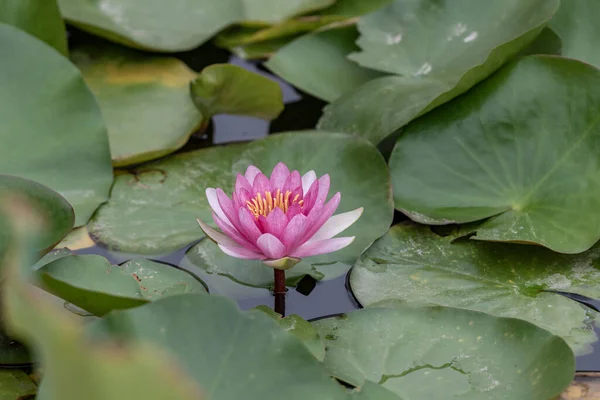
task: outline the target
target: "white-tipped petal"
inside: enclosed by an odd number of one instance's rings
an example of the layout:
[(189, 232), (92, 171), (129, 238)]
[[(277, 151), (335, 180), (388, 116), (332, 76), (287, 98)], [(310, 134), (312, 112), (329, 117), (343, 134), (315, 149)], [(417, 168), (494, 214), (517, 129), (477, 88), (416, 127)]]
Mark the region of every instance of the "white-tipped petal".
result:
[(308, 242), (330, 239), (345, 230), (357, 221), (365, 210), (362, 207), (355, 210), (333, 216), (323, 224), (323, 226), (312, 236)]
[(317, 241), (308, 242), (301, 246), (293, 252), (290, 256), (297, 258), (301, 258), (325, 254), (337, 251), (351, 244), (355, 237), (342, 237), (340, 238), (335, 238)]
[(230, 238), (226, 235), (212, 228), (205, 223), (199, 219), (196, 219), (199, 225), (206, 235), (216, 243), (225, 245), (230, 246), (240, 246), (237, 242)]
[(267, 258), (267, 257), (263, 255), (247, 249), (237, 246), (229, 246), (218, 244), (219, 248), (226, 254), (233, 257), (242, 259), (259, 260), (263, 260)]
[(250, 185), (253, 185), (255, 177), (262, 172), (255, 166), (253, 165), (249, 165), (244, 175)]
[(305, 196), (309, 189), (312, 184), (317, 178), (316, 174), (314, 170), (311, 170), (302, 176), (302, 182), (303, 196), (304, 194)]
[(216, 189), (212, 188), (207, 188), (205, 192), (210, 206), (217, 215), (222, 220), (230, 226), (232, 227), (234, 226), (231, 222), (226, 216), (221, 207), (218, 200)]

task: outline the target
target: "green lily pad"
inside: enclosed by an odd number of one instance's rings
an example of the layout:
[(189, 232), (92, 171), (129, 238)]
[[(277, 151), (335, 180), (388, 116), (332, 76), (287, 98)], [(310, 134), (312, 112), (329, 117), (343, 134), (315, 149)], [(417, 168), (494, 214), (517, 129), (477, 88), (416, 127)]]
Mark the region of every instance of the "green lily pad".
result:
[(600, 68), (600, 56), (597, 51), (597, 44), (600, 37), (600, 26), (596, 23), (600, 14), (600, 2), (593, 0), (561, 0), (561, 5), (559, 10), (552, 19), (549, 25), (558, 35), (562, 41), (562, 55), (566, 57), (573, 58), (583, 61)]
[(258, 22), (260, 26), (276, 23), (293, 16), (330, 6), (336, 0), (296, 0), (292, 1), (270, 0), (175, 0), (170, 2), (158, 1), (136, 0), (125, 2), (107, 0), (91, 2), (87, 0), (58, 0), (63, 15), (70, 23), (86, 31), (129, 46), (146, 50), (173, 52), (188, 50), (195, 48), (229, 25), (245, 21)]
[(331, 177), (331, 193), (341, 192), (342, 198), (337, 214), (364, 206), (362, 217), (343, 234), (356, 237), (355, 241), (345, 249), (328, 255), (304, 259), (313, 265), (339, 262), (351, 265), (361, 252), (386, 231), (391, 222), (393, 213), (391, 202), (388, 169), (382, 157), (375, 147), (363, 139), (343, 134), (304, 131), (279, 134), (248, 143), (215, 147), (176, 155), (117, 175), (110, 201), (98, 210), (88, 227), (91, 237), (113, 249), (140, 254), (155, 254), (178, 249), (204, 236), (195, 219), (212, 222), (211, 211), (204, 192), (207, 187), (220, 188), (231, 194), (237, 173), (244, 173), (248, 165), (253, 164), (269, 173), (278, 162), (283, 161), (292, 169), (307, 172), (314, 169), (318, 176), (328, 173)]
[(334, 4), (329, 7), (318, 11), (315, 15), (328, 15), (341, 16), (349, 18), (364, 15), (372, 12), (392, 2), (394, 0), (370, 0), (366, 1), (362, 0), (337, 0)]
[(600, 106), (600, 92), (594, 89), (600, 82), (600, 71), (579, 61), (549, 56), (529, 56), (509, 65), (465, 95), (408, 126), (398, 141), (390, 158), (390, 163), (396, 208), (405, 212), (414, 220), (425, 223), (440, 224), (455, 222), (462, 223), (492, 217), (481, 225), (472, 239), (537, 243), (559, 252), (576, 253), (589, 249), (600, 237), (600, 216), (596, 211), (600, 206), (600, 174), (595, 166), (600, 160), (594, 148), (600, 137), (600, 127), (597, 110)]
[(64, 55), (68, 55), (67, 38), (65, 25), (60, 13), (56, 0), (0, 0), (0, 22), (12, 25), (38, 38)]
[(44, 43), (10, 25), (0, 24), (0, 49), (11, 57), (4, 57), (0, 67), (0, 118), (3, 127), (0, 133), (0, 170), (4, 174), (20, 176), (39, 182), (62, 194), (75, 210), (77, 226), (85, 224), (98, 205), (108, 199), (108, 195), (113, 178), (106, 130), (100, 110), (93, 95), (85, 84), (78, 70), (64, 57)]
[(191, 94), (193, 102), (203, 115), (210, 116), (217, 114), (232, 114), (256, 117), (268, 120), (274, 119), (282, 112), (284, 107), (281, 89), (278, 83), (268, 78), (235, 65), (229, 64), (214, 64), (203, 69), (200, 75), (190, 85)]
[(360, 387), (355, 389), (350, 392), (351, 396), (350, 398), (356, 400), (404, 400), (387, 389), (376, 383), (367, 381)]
[[(13, 193), (20, 195), (29, 201), (36, 212), (43, 216), (47, 224), (46, 229), (40, 233), (39, 239), (36, 243), (35, 251), (40, 257), (51, 249), (67, 235), (72, 228), (75, 220), (73, 209), (65, 199), (57, 193), (45, 186), (30, 180), (14, 176), (0, 175), (0, 194)], [(8, 244), (9, 236), (2, 234), (0, 237), (0, 256)], [(7, 229), (2, 223), (2, 231)]]
[(319, 129), (357, 134), (377, 143), (415, 118), (463, 93), (495, 71), (505, 62), (517, 54), (537, 36), (559, 6), (559, 0), (509, 0), (490, 4), (476, 0), (461, 0), (449, 2), (442, 2), (431, 0), (397, 0), (388, 6), (361, 18), (358, 25), (361, 33), (358, 43), (363, 50), (349, 57), (363, 66), (398, 75), (375, 79), (347, 93), (325, 108), (323, 116), (319, 122)]
[(0, 398), (6, 400), (14, 400), (25, 399), (36, 394), (37, 390), (37, 386), (29, 376), (24, 371), (17, 369), (0, 369)]
[(337, 378), (354, 385), (360, 385), (367, 381), (377, 382), (406, 400), (430, 399), (435, 400), (455, 399), (476, 400), (514, 399), (547, 400), (558, 395), (571, 383), (575, 370), (574, 356), (568, 345), (559, 337), (524, 321), (508, 318), (500, 318), (472, 311), (439, 307), (425, 308), (372, 308), (356, 311), (343, 316), (320, 320), (314, 323), (326, 343), (327, 351), (324, 363)]
[(371, 80), (383, 76), (380, 72), (364, 68), (347, 59), (347, 55), (358, 49), (355, 44), (358, 34), (354, 26), (341, 26), (304, 36), (297, 39), (282, 48), (265, 63), (266, 67), (293, 85), (314, 96), (326, 101), (331, 101)]
[(63, 249), (67, 248), (72, 251), (94, 247), (95, 243), (90, 237), (86, 226), (82, 226), (74, 229), (55, 247), (58, 249)]
[(194, 377), (210, 399), (240, 399), (259, 400), (278, 397), (294, 400), (310, 398), (341, 400), (347, 397), (342, 386), (331, 379), (325, 369), (312, 355), (298, 338), (283, 329), (269, 317), (259, 312), (242, 313), (232, 301), (218, 296), (187, 295), (166, 298), (139, 308), (112, 313), (88, 326), (97, 338), (112, 337), (125, 342), (146, 342), (165, 349), (178, 356), (184, 371)]
[(547, 291), (554, 290), (575, 293), (595, 298), (600, 297), (600, 246), (580, 255), (561, 255), (540, 247), (462, 240), (452, 242), (452, 237), (441, 237), (431, 232), (428, 227), (413, 225), (396, 225), (364, 254), (355, 265), (350, 276), (350, 286), (355, 296), (362, 305), (368, 306), (384, 301), (394, 300), (417, 305), (428, 304), (462, 308), (483, 312), (498, 316), (519, 318), (531, 322), (564, 338), (579, 355), (591, 352), (591, 344), (597, 340), (592, 325), (597, 313), (568, 298)]
[(203, 284), (188, 272), (174, 267), (144, 259), (136, 259), (129, 261), (122, 265), (111, 265), (104, 257), (93, 255), (80, 255), (60, 258), (45, 265), (37, 270), (41, 287), (53, 294), (95, 315), (101, 316), (113, 310), (136, 307), (162, 297), (190, 293), (206, 293), (206, 289)]
[(324, 344), (319, 334), (313, 325), (298, 315), (294, 314), (282, 318), (280, 314), (277, 313), (269, 307), (264, 305), (253, 308), (257, 311), (261, 312), (273, 319), (277, 321), (280, 326), (286, 331), (292, 334), (302, 341), (302, 342), (315, 358), (319, 361), (323, 361), (325, 354), (325, 349)]
[(182, 62), (172, 57), (152, 56), (105, 42), (81, 45), (73, 48), (71, 58), (81, 71), (86, 82), (94, 93), (98, 101), (107, 125), (113, 166), (125, 166), (155, 159), (173, 152), (183, 146), (205, 120), (195, 107), (189, 96), (189, 83), (198, 76)]
[(296, 37), (294, 36), (290, 37), (286, 37), (268, 40), (261, 42), (251, 44), (235, 46), (228, 49), (235, 55), (243, 59), (251, 60), (269, 58), (280, 49)]
[(287, 38), (289, 39), (320, 28), (333, 23), (344, 21), (347, 18), (338, 16), (320, 15), (322, 16), (303, 16), (287, 20), (281, 23), (263, 28), (258, 28), (232, 27), (218, 35), (215, 40), (215, 44), (221, 47), (230, 49), (237, 46), (241, 46), (279, 39)]

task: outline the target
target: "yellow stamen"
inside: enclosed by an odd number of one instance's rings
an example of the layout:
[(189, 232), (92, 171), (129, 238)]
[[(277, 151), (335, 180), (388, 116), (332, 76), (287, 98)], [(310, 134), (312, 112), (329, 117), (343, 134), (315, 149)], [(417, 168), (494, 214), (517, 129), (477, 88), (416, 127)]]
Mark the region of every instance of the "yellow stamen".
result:
[(292, 192), (287, 191), (283, 194), (279, 188), (274, 195), (269, 191), (265, 191), (264, 196), (260, 193), (257, 193), (253, 199), (246, 201), (247, 206), (256, 219), (261, 215), (265, 217), (276, 208), (279, 208), (286, 213), (288, 212), (290, 206), (297, 204), (302, 207), (304, 203), (304, 200), (299, 200), (300, 194), (295, 195), (293, 199), (290, 199)]

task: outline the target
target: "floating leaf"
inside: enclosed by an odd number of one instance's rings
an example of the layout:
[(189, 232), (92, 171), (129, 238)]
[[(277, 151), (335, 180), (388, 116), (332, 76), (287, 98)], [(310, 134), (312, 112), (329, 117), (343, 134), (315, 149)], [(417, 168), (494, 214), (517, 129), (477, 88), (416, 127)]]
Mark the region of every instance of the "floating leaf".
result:
[(371, 0), (367, 1), (361, 0), (337, 0), (334, 4), (329, 7), (319, 11), (315, 14), (320, 15), (330, 15), (341, 16), (349, 18), (364, 15), (372, 12), (392, 2), (394, 0)]
[(38, 276), (44, 289), (57, 296), (95, 315), (101, 316), (113, 310), (135, 307), (162, 297), (187, 293), (205, 293), (206, 289), (203, 284), (188, 272), (168, 265), (144, 259), (136, 259), (129, 261), (122, 265), (111, 265), (104, 257), (93, 255), (83, 255), (65, 257), (49, 263), (38, 269)]
[(310, 353), (298, 338), (280, 328), (276, 322), (259, 312), (242, 313), (231, 300), (216, 296), (187, 295), (166, 298), (139, 308), (109, 314), (103, 319), (95, 322), (89, 326), (97, 337), (113, 337), (126, 342), (147, 342), (165, 349), (176, 355), (187, 373), (194, 377), (205, 390), (210, 399), (237, 399), (260, 400), (276, 397), (297, 400), (309, 398), (339, 400), (346, 399), (344, 389), (330, 378), (326, 370)]
[(600, 14), (600, 2), (593, 0), (561, 0), (561, 6), (559, 10), (550, 22), (550, 26), (558, 35), (562, 41), (562, 55), (566, 57), (578, 59), (600, 68), (600, 57), (597, 51), (597, 44), (600, 37), (600, 26), (596, 23)]
[(583, 354), (591, 351), (590, 344), (597, 340), (591, 324), (598, 314), (576, 302), (557, 294), (546, 292), (554, 290), (576, 293), (591, 297), (600, 297), (600, 246), (580, 255), (561, 255), (540, 247), (463, 240), (452, 242), (452, 237), (441, 237), (430, 231), (428, 227), (396, 225), (364, 254), (355, 265), (350, 276), (351, 289), (359, 302), (365, 306), (388, 300), (396, 300), (411, 304), (430, 304), (462, 308), (489, 313), (498, 316), (524, 319), (563, 337), (577, 353)]
[(72, 60), (80, 69), (85, 79), (97, 98), (107, 125), (113, 164), (118, 167), (139, 163), (161, 157), (177, 150), (187, 142), (191, 134), (199, 128), (204, 119), (194, 106), (189, 96), (189, 83), (198, 76), (182, 62), (172, 57), (151, 56), (108, 43), (96, 43), (77, 46), (72, 51)]
[(327, 101), (332, 101), (338, 98), (343, 94), (356, 88), (369, 81), (382, 76), (382, 73), (364, 68), (347, 59), (347, 55), (357, 49), (354, 43), (358, 36), (355, 26), (342, 26), (304, 36), (295, 40), (278, 51), (265, 65), (272, 71), (292, 84), (314, 96)]
[(575, 363), (572, 351), (562, 339), (525, 321), (495, 317), (481, 313), (451, 308), (434, 307), (430, 308), (370, 308), (353, 312), (343, 316), (320, 320), (314, 323), (326, 343), (327, 351), (324, 363), (337, 378), (354, 385), (360, 385), (367, 381), (376, 382), (407, 400), (458, 398), (468, 400), (521, 399), (536, 400), (547, 400), (560, 394), (569, 384), (574, 375)]
[(319, 334), (313, 325), (296, 314), (293, 314), (283, 318), (269, 307), (263, 305), (255, 308), (254, 310), (261, 312), (277, 321), (284, 330), (292, 334), (302, 341), (306, 347), (318, 361), (323, 361), (325, 354), (325, 348)]
[(404, 211), (415, 221), (435, 224), (455, 222), (462, 223), (492, 217), (480, 226), (474, 239), (537, 243), (562, 253), (578, 253), (590, 248), (600, 237), (600, 215), (596, 212), (600, 207), (600, 174), (596, 168), (600, 160), (595, 149), (600, 137), (600, 126), (597, 111), (600, 106), (600, 92), (594, 89), (600, 82), (600, 71), (579, 61), (548, 56), (529, 56), (509, 65), (465, 95), (408, 126), (394, 148), (390, 161), (396, 208)]
[(235, 65), (229, 64), (214, 64), (203, 69), (200, 75), (190, 85), (192, 99), (203, 115), (210, 116), (217, 114), (232, 114), (256, 117), (268, 120), (274, 119), (280, 114), (284, 107), (281, 89), (278, 83), (268, 78)]
[(0, 369), (0, 399), (9, 400), (15, 400), (26, 399), (36, 394), (37, 388), (36, 384), (32, 380), (24, 371), (17, 369)]
[(218, 35), (215, 40), (215, 44), (222, 47), (230, 49), (234, 47), (260, 43), (277, 39), (291, 38), (296, 37), (303, 33), (306, 33), (336, 22), (344, 21), (345, 17), (322, 15), (324, 16), (304, 16), (293, 19), (286, 20), (281, 23), (263, 28), (256, 28), (232, 27)]
[(173, 52), (194, 49), (228, 25), (245, 21), (252, 21), (251, 26), (277, 23), (290, 17), (329, 6), (336, 0), (226, 0), (222, 1), (206, 0), (175, 0), (171, 2), (155, 1), (150, 4), (145, 0), (133, 0), (126, 3), (112, 0), (104, 0), (91, 3), (87, 0), (58, 0), (64, 17), (72, 24), (90, 32), (129, 46), (147, 50)]
[(101, 113), (93, 96), (85, 84), (78, 70), (65, 58), (42, 42), (11, 26), (0, 24), (0, 46), (4, 54), (11, 54), (0, 63), (0, 118), (3, 127), (0, 133), (0, 173), (19, 176), (39, 182), (62, 194), (75, 210), (77, 226), (85, 224), (98, 205), (107, 199), (113, 177), (107, 135)]
[[(74, 222), (74, 217), (73, 210), (67, 201), (57, 193), (45, 186), (30, 180), (13, 176), (4, 175), (0, 175), (0, 196), (9, 192), (18, 192), (28, 200), (34, 208), (36, 212), (43, 216), (47, 222), (46, 230), (41, 233), (35, 248), (36, 252), (40, 257), (51, 249), (66, 236), (73, 226)], [(0, 237), (0, 257), (8, 245), (9, 235), (2, 234)], [(6, 230), (6, 226), (1, 224), (3, 232)]]
[(131, 170), (117, 176), (109, 202), (98, 210), (88, 227), (93, 238), (114, 249), (144, 254), (165, 252), (178, 249), (204, 236), (196, 221), (196, 217), (208, 222), (212, 219), (210, 208), (204, 192), (207, 187), (219, 187), (228, 192), (232, 191), (237, 173), (244, 173), (248, 165), (253, 164), (265, 171), (269, 171), (282, 160), (292, 169), (303, 171), (315, 170), (318, 176), (328, 173), (331, 177), (331, 193), (341, 192), (342, 198), (337, 214), (364, 206), (364, 212), (359, 220), (346, 231), (348, 236), (356, 236), (355, 241), (345, 249), (328, 255), (305, 259), (313, 265), (340, 262), (351, 265), (360, 253), (387, 230), (392, 218), (392, 211), (388, 170), (383, 158), (374, 146), (362, 139), (342, 134), (303, 131), (280, 134), (249, 143), (215, 147), (181, 154)]
[(358, 43), (363, 50), (350, 57), (364, 66), (401, 75), (384, 77), (370, 81), (341, 97), (325, 108), (324, 114), (319, 123), (319, 129), (352, 133), (363, 136), (376, 144), (410, 121), (464, 92), (499, 68), (503, 63), (517, 54), (538, 35), (558, 7), (558, 0), (511, 0), (490, 4), (475, 0), (461, 0), (449, 2), (442, 2), (431, 0), (398, 0), (388, 6), (361, 18), (358, 25), (362, 35)]
[(56, 0), (0, 0), (0, 22), (12, 25), (38, 38), (64, 55), (68, 54), (66, 29), (57, 4)]

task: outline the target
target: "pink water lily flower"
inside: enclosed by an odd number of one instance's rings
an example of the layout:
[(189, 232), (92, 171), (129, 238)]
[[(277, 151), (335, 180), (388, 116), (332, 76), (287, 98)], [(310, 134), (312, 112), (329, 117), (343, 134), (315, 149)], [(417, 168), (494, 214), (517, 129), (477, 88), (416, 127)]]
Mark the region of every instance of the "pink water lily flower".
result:
[(205, 234), (218, 244), (222, 251), (231, 256), (244, 259), (263, 260), (265, 264), (277, 269), (286, 269), (296, 264), (301, 258), (333, 252), (346, 247), (353, 241), (354, 237), (334, 237), (354, 223), (362, 215), (363, 208), (333, 216), (340, 202), (341, 196), (338, 192), (326, 203), (330, 185), (330, 176), (324, 174), (319, 180), (313, 170), (302, 176), (295, 170), (291, 172), (285, 164), (279, 162), (268, 179), (256, 166), (249, 166), (244, 176), (238, 173), (233, 194), (231, 200), (221, 189), (207, 188), (206, 195), (213, 211), (212, 215), (215, 222), (222, 232), (215, 230), (202, 221), (197, 220)]

